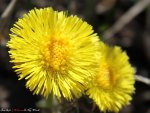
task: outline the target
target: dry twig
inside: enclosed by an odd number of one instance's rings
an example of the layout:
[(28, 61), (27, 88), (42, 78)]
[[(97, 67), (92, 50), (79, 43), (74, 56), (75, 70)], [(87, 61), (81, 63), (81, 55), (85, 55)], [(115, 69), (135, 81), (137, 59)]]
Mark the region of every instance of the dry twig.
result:
[(150, 0), (140, 0), (140, 1), (128, 10), (124, 15), (120, 17), (116, 23), (104, 33), (104, 37), (106, 40), (106, 41), (111, 38), (118, 32), (127, 24), (135, 17), (141, 12), (148, 6), (150, 5)]
[(2, 14), (0, 18), (0, 32), (5, 25), (8, 19), (12, 13), (16, 3), (17, 3), (17, 0), (11, 0), (11, 1), (5, 10)]
[(137, 81), (138, 81), (150, 86), (150, 79), (147, 78), (140, 75), (135, 75), (136, 82)]

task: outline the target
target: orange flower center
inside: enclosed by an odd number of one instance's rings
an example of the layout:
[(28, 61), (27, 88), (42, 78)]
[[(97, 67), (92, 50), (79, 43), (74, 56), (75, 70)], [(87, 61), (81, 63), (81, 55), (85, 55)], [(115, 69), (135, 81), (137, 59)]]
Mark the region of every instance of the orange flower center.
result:
[(67, 65), (67, 63), (69, 52), (69, 45), (68, 41), (61, 39), (54, 39), (52, 38), (51, 40), (44, 45), (44, 48), (42, 52), (44, 57), (44, 62), (46, 65), (48, 67), (54, 70), (55, 71), (60, 71), (58, 70), (64, 71)]
[(102, 63), (104, 64), (100, 65), (98, 75), (96, 77), (95, 81), (99, 87), (103, 88), (104, 89), (111, 89), (113, 85), (114, 85), (116, 80), (114, 74), (114, 72), (113, 72), (111, 67), (106, 63)]

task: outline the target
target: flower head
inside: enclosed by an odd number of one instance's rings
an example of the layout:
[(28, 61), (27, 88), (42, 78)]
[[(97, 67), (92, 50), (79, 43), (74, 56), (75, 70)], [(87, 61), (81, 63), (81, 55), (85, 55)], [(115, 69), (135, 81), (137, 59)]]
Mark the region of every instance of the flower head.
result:
[(125, 52), (121, 52), (123, 51), (119, 48), (121, 47), (110, 47), (106, 45), (103, 43), (101, 43), (101, 48), (100, 50), (102, 55), (101, 56), (99, 67), (99, 69), (96, 75), (94, 76), (91, 84), (89, 84), (87, 92), (87, 93), (91, 99), (92, 98), (101, 110), (105, 112), (106, 111), (111, 111), (118, 112), (124, 105), (128, 104), (131, 99), (132, 99), (131, 95), (134, 91), (134, 70), (129, 63), (128, 58), (128, 57)]
[(15, 64), (14, 68), (17, 73), (21, 79), (25, 78), (27, 81), (25, 86), (36, 94), (41, 94), (47, 97), (51, 93), (59, 98), (63, 95), (66, 99), (72, 99), (73, 96), (78, 97), (80, 96), (80, 92), (83, 91), (89, 80), (91, 75), (95, 73), (94, 67), (95, 68), (97, 67), (96, 60), (96, 54), (98, 49), (99, 41), (97, 34), (93, 33), (92, 26), (75, 16), (68, 16), (63, 12), (59, 12), (55, 11), (51, 8), (46, 8), (42, 9), (36, 9), (32, 10), (21, 19), (19, 19), (11, 30), (13, 34), (10, 34), (11, 39), (8, 43), (8, 47), (10, 48), (9, 54), (10, 52), (11, 61)]

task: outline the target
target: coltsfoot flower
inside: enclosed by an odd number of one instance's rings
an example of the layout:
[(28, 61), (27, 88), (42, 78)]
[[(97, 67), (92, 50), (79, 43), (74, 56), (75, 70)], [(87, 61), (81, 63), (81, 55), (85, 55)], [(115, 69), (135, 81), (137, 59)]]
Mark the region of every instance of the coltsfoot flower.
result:
[(25, 14), (23, 18), (18, 20), (14, 25), (14, 26), (11, 30), (12, 33), (10, 35), (11, 38), (7, 45), (10, 49), (9, 54), (10, 52), (11, 62), (15, 63), (14, 67), (16, 72), (19, 76), (19, 80), (25, 78), (27, 81), (25, 86), (36, 94), (40, 94), (46, 97), (51, 93), (59, 98), (62, 96), (70, 100), (74, 97), (79, 97), (81, 91), (83, 91), (89, 80), (94, 73), (97, 66), (96, 54), (98, 50), (99, 40), (97, 34), (93, 33), (93, 29), (92, 26), (80, 19), (76, 16), (67, 16), (65, 12), (61, 12), (55, 11), (51, 8), (46, 8), (42, 9), (36, 9), (32, 10), (27, 14)]
[(96, 75), (97, 76), (94, 76), (92, 81), (91, 84), (88, 85), (87, 95), (94, 100), (94, 101), (98, 106), (101, 110), (105, 112), (108, 111), (118, 112), (121, 108), (129, 103), (132, 98), (131, 96), (134, 91), (134, 81), (135, 83), (134, 76), (134, 70), (131, 66), (128, 60), (129, 59), (126, 53), (122, 51), (120, 47), (114, 46), (116, 47), (110, 47), (106, 45), (103, 43), (101, 43), (100, 52), (101, 50), (101, 58), (99, 62), (99, 69)]

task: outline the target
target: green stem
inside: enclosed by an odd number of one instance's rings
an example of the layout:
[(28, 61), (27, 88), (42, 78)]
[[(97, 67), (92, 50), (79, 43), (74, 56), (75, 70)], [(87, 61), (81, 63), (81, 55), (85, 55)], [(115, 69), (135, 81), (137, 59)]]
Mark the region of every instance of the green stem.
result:
[(46, 101), (46, 105), (48, 105), (52, 110), (53, 106), (53, 96), (54, 95), (50, 94)]
[(78, 100), (75, 100), (76, 108), (77, 113), (80, 113), (78, 104)]

